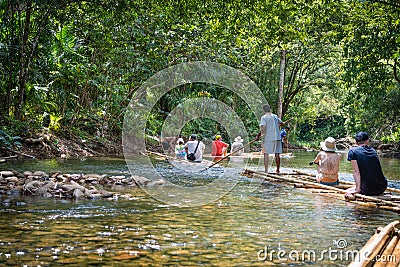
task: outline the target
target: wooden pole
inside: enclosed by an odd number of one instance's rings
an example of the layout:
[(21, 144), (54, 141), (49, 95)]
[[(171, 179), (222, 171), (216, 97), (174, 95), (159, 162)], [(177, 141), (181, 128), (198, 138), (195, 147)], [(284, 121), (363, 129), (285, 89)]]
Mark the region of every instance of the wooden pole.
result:
[(223, 157), (219, 160), (215, 162), (209, 166), (204, 169), (203, 171), (205, 171), (211, 168), (223, 160), (227, 158), (233, 154), (237, 152), (247, 146), (256, 141), (258, 140), (255, 139), (251, 141), (244, 145), (240, 148), (230, 153)]
[(387, 263), (393, 261), (395, 261), (396, 256), (394, 254), (393, 256), (393, 251), (397, 244), (400, 236), (396, 235), (391, 238), (389, 243), (381, 254), (379, 258), (381, 259), (381, 261), (377, 261), (374, 265), (374, 267), (383, 267), (387, 266)]
[[(305, 172), (304, 172), (296, 170), (293, 170), (293, 172), (306, 176), (309, 176), (314, 177), (316, 176)], [(388, 188), (385, 190), (389, 192), (400, 193), (400, 189), (388, 187)], [(340, 180), (339, 182), (342, 184), (353, 185), (355, 186), (355, 183), (350, 181), (346, 181)]]
[[(358, 200), (364, 200), (376, 203), (379, 205), (384, 204), (384, 205), (400, 207), (400, 203), (394, 203), (390, 201), (383, 200), (376, 197), (368, 196), (360, 194), (357, 193), (352, 195), (356, 198), (354, 199), (346, 199), (349, 201), (353, 201), (357, 199), (358, 197)], [(312, 185), (316, 187), (314, 188), (319, 188), (326, 189), (343, 193), (343, 194), (347, 193), (347, 191), (343, 189), (332, 187), (334, 186), (329, 186), (321, 184), (314, 182), (302, 181), (303, 184), (308, 185)], [(248, 171), (253, 172), (260, 175), (270, 177), (279, 180), (286, 181), (292, 183), (299, 183), (299, 179), (298, 179), (287, 177), (276, 175), (268, 174), (260, 172), (255, 172), (250, 170)]]
[(395, 221), (390, 223), (381, 230), (378, 234), (373, 236), (362, 249), (358, 252), (356, 257), (353, 261), (348, 267), (364, 267), (370, 264), (372, 260), (376, 257), (382, 248), (385, 244), (389, 237), (389, 235), (395, 231), (395, 226), (399, 224), (399, 221)]
[[(395, 258), (391, 261), (387, 262), (387, 267), (397, 267), (400, 263), (400, 242), (398, 242), (394, 248), (392, 252), (392, 254), (394, 257)], [(397, 232), (397, 235), (399, 235), (399, 232)]]

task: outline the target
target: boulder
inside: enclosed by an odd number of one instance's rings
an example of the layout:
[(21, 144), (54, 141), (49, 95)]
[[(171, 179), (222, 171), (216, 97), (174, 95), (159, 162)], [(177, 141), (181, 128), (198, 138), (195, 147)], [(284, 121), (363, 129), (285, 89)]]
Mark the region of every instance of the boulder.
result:
[(158, 180), (150, 183), (149, 186), (161, 186), (165, 185), (165, 180), (161, 179)]
[(48, 174), (42, 171), (37, 171), (33, 173), (33, 176), (44, 178), (48, 178), (49, 176)]
[(142, 186), (147, 186), (150, 182), (150, 180), (144, 177), (140, 176), (132, 176), (131, 178), (134, 180), (137, 185)]
[(14, 176), (14, 173), (11, 171), (0, 171), (0, 177), (7, 177)]
[(80, 199), (84, 197), (85, 195), (81, 190), (77, 188), (77, 189), (74, 190), (72, 197), (75, 199)]
[(8, 177), (4, 179), (8, 182), (12, 182), (14, 183), (18, 182), (19, 178), (18, 180), (18, 177), (14, 176), (10, 176), (12, 177)]

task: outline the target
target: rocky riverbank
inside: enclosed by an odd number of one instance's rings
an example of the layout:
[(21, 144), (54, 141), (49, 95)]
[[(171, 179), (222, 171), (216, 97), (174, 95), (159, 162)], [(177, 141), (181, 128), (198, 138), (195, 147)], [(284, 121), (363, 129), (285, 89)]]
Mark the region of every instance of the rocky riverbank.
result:
[(47, 173), (40, 171), (33, 172), (29, 171), (19, 172), (12, 170), (0, 171), (0, 195), (3, 205), (10, 205), (9, 197), (28, 196), (32, 196), (48, 198), (71, 199), (105, 199), (114, 200), (119, 198), (132, 199), (129, 194), (124, 195), (117, 192), (111, 191), (121, 185), (124, 188), (128, 188), (148, 186), (161, 186), (165, 184), (165, 180), (151, 181), (145, 177), (137, 176), (123, 176), (125, 175), (114, 176), (94, 174), (64, 174), (57, 172), (51, 173)]

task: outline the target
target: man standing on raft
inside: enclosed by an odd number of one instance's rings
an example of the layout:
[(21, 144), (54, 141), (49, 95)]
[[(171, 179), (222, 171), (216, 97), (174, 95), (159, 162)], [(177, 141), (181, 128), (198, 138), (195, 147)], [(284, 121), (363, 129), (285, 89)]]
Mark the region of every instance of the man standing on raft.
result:
[(263, 146), (264, 159), (265, 173), (268, 173), (268, 154), (275, 154), (276, 170), (276, 174), (279, 175), (280, 173), (280, 155), (282, 152), (282, 148), (280, 131), (280, 127), (284, 126), (287, 123), (293, 119), (289, 119), (288, 121), (283, 122), (277, 115), (272, 113), (270, 106), (267, 104), (262, 108), (265, 113), (260, 120), (260, 131), (256, 136), (255, 140), (259, 140), (262, 135), (264, 135)]

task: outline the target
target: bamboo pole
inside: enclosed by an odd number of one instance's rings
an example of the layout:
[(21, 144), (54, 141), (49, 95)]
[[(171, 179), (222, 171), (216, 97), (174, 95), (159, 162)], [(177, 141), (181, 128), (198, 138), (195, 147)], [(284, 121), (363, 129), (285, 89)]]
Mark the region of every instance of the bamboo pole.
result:
[[(315, 177), (316, 176), (305, 172), (304, 172), (296, 170), (291, 170), (294, 172), (302, 175), (307, 176)], [(386, 190), (386, 191), (396, 193), (400, 193), (400, 189), (389, 187)], [(339, 183), (344, 184), (351, 185), (355, 186), (355, 183), (350, 181), (347, 181), (339, 180)]]
[(223, 160), (227, 158), (240, 150), (241, 150), (245, 147), (248, 146), (254, 142), (258, 140), (257, 139), (253, 139), (253, 140), (247, 143), (240, 148), (235, 150), (236, 151), (233, 151), (227, 155), (223, 157), (219, 160), (213, 163), (204, 169), (204, 171), (209, 169), (211, 168)]
[(399, 236), (396, 234), (391, 238), (386, 247), (379, 257), (378, 262), (377, 260), (373, 267), (384, 267), (388, 264), (387, 263), (392, 261), (395, 260), (395, 256), (393, 255), (393, 251), (397, 244), (399, 239)]
[(389, 234), (394, 233), (395, 231), (395, 226), (399, 224), (399, 221), (395, 221), (390, 223), (386, 226), (378, 233), (372, 236), (365, 246), (358, 252), (356, 258), (347, 267), (364, 267), (369, 265), (372, 261), (378, 254), (389, 238)]
[[(394, 248), (392, 252), (392, 254), (394, 257), (392, 261), (387, 262), (387, 267), (397, 267), (400, 263), (400, 242), (398, 242)], [(399, 235), (399, 234), (398, 230), (396, 234)]]
[[(358, 194), (353, 194), (354, 198), (355, 199), (349, 198), (345, 200), (349, 201), (353, 201), (357, 199), (359, 200), (363, 200), (373, 202), (378, 204), (376, 205), (380, 205), (393, 206), (400, 207), (400, 203), (394, 203), (390, 201), (383, 200), (376, 197), (368, 196), (360, 194), (356, 193)], [(263, 176), (270, 177), (275, 179), (284, 181), (292, 183), (299, 183), (299, 179), (269, 174), (247, 170), (251, 173), (257, 174)], [(312, 185), (316, 188), (326, 189), (343, 193), (343, 194), (347, 193), (347, 191), (343, 189), (337, 188), (330, 186), (325, 185), (314, 182), (302, 181), (303, 184), (308, 185)]]

